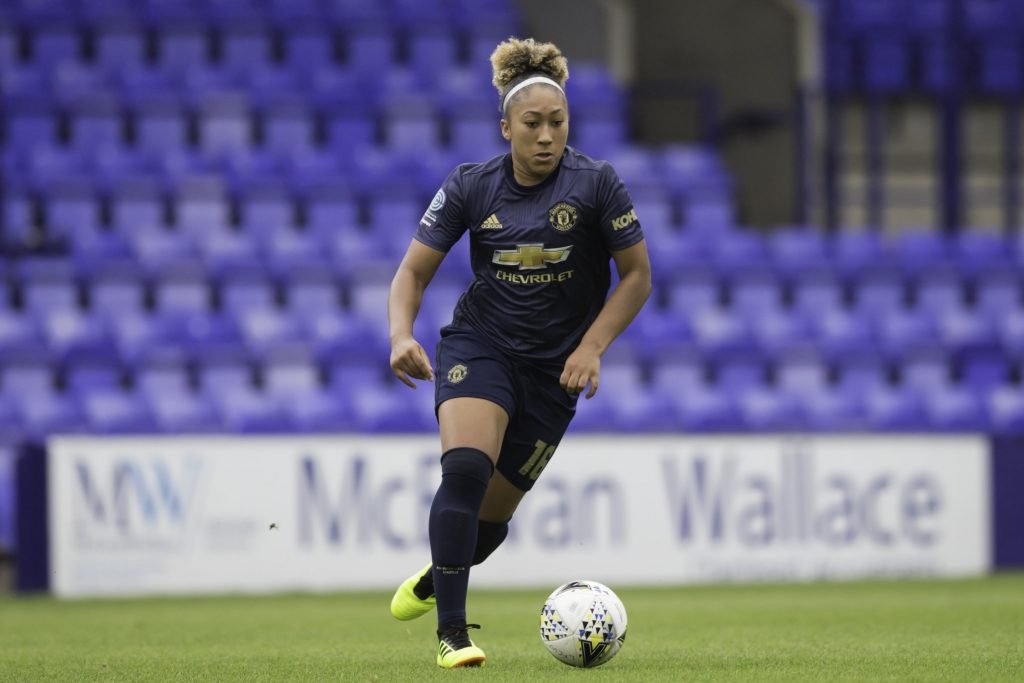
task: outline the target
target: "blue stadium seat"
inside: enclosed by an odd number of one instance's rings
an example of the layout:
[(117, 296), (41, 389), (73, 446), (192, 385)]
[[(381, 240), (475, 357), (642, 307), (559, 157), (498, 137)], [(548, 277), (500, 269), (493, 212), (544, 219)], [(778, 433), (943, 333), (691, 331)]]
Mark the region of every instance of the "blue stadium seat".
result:
[(256, 243), (243, 233), (224, 230), (212, 230), (198, 238), (196, 246), (204, 264), (209, 272), (215, 274), (234, 267), (243, 266), (249, 266), (260, 262), (259, 253)]
[(162, 432), (174, 435), (218, 432), (222, 430), (221, 422), (212, 402), (203, 395), (185, 391), (163, 391), (146, 394), (146, 403), (156, 429)]
[(753, 342), (766, 356), (772, 356), (778, 351), (806, 340), (812, 327), (805, 317), (788, 309), (778, 308), (767, 308), (763, 310), (753, 310), (744, 315)]
[(772, 263), (779, 272), (797, 278), (810, 269), (817, 269), (827, 265), (827, 249), (825, 236), (818, 230), (811, 226), (790, 226), (776, 229), (768, 235), (766, 247)]
[(988, 37), (978, 43), (979, 57), (979, 77), (976, 83), (978, 88), (983, 94), (1008, 95), (1019, 93), (1024, 82), (1024, 76), (1021, 47), (1019, 43), (1019, 35), (1010, 34), (1005, 36)]
[(918, 272), (922, 270), (948, 264), (951, 260), (951, 248), (945, 236), (936, 230), (928, 228), (907, 228), (889, 238), (883, 245), (887, 257), (906, 272)]
[(396, 42), (394, 33), (389, 26), (368, 24), (350, 31), (346, 37), (346, 66), (357, 73), (378, 74), (389, 68), (391, 64), (397, 62)]
[(286, 433), (292, 431), (292, 426), (284, 407), (272, 397), (248, 388), (236, 388), (213, 395), (211, 399), (217, 410), (222, 424), (226, 430), (236, 433)]
[(303, 98), (279, 97), (267, 103), (262, 114), (263, 138), (265, 150), (280, 158), (309, 153), (314, 145), (315, 129), (315, 121), (314, 114), (306, 104)]
[(283, 227), (274, 230), (261, 238), (259, 246), (261, 256), (270, 272), (276, 276), (282, 273), (290, 272), (300, 268), (310, 268), (317, 269), (328, 266), (330, 262), (329, 254), (323, 252), (321, 242), (315, 237), (307, 232), (290, 227)]
[(722, 273), (728, 274), (740, 269), (761, 268), (768, 260), (765, 244), (761, 236), (754, 231), (725, 229), (718, 233), (709, 244), (709, 250), (716, 266)]
[(938, 391), (922, 396), (921, 401), (925, 415), (931, 430), (954, 432), (972, 432), (987, 431), (989, 425), (985, 407), (980, 397), (969, 391), (953, 387), (942, 391)]
[(929, 343), (925, 345), (906, 349), (898, 368), (899, 379), (903, 389), (911, 391), (918, 397), (924, 397), (930, 394), (947, 391), (953, 387), (952, 363), (948, 353), (942, 348)]
[(690, 315), (701, 309), (718, 307), (721, 299), (719, 283), (716, 274), (710, 268), (704, 267), (685, 271), (679, 274), (668, 283), (668, 297), (669, 309), (677, 314)]
[(139, 149), (149, 154), (160, 155), (185, 148), (188, 142), (188, 124), (187, 115), (179, 98), (169, 92), (166, 84), (160, 83), (154, 86), (154, 91), (138, 97), (132, 106), (132, 116), (134, 123), (136, 144)]
[(96, 24), (94, 31), (94, 60), (98, 68), (103, 72), (114, 73), (127, 66), (142, 64), (146, 58), (146, 38), (144, 30), (135, 20), (123, 16), (115, 19), (106, 18)]
[(55, 310), (78, 308), (78, 288), (73, 269), (67, 260), (41, 258), (24, 260), (18, 263), (18, 277), (20, 281), (24, 308), (33, 315), (40, 315)]
[(975, 285), (975, 309), (990, 320), (996, 320), (1004, 318), (1010, 312), (1021, 308), (1022, 301), (1021, 294), (1021, 280), (1013, 268), (1004, 268), (994, 270), (981, 274)]
[(344, 310), (303, 313), (298, 316), (303, 332), (303, 339), (307, 340), (317, 357), (325, 360), (333, 358), (346, 358), (370, 348), (378, 347), (381, 343), (370, 323)]
[[(290, 27), (284, 34), (284, 62), (293, 70), (297, 72), (314, 72), (322, 68), (330, 66), (334, 62), (335, 39), (332, 31), (321, 22), (305, 22), (300, 25)], [(281, 4), (293, 5), (292, 0), (275, 0)]]
[(304, 342), (303, 332), (299, 322), (282, 310), (268, 308), (255, 308), (235, 311), (235, 318), (246, 348), (252, 357), (260, 358), (278, 346), (300, 344)]
[(741, 423), (741, 419), (729, 395), (721, 392), (710, 386), (701, 385), (687, 388), (686, 392), (678, 392), (670, 395), (678, 418), (678, 424), (683, 431), (696, 433), (709, 432), (735, 431)]
[(803, 271), (795, 277), (791, 285), (792, 306), (793, 310), (803, 316), (810, 322), (829, 311), (844, 308), (844, 291), (842, 282), (830, 268), (813, 268)]
[(158, 274), (166, 268), (175, 264), (195, 260), (198, 252), (190, 236), (161, 229), (146, 229), (140, 226), (136, 231), (130, 234), (130, 250), (136, 263), (148, 273), (153, 274)]
[(895, 357), (902, 355), (906, 349), (915, 345), (926, 344), (934, 340), (936, 331), (935, 323), (928, 315), (909, 309), (896, 308), (886, 313), (882, 313), (874, 318), (875, 330), (878, 342), (883, 351)]
[(962, 308), (957, 308), (943, 312), (934, 319), (933, 324), (939, 341), (952, 351), (968, 351), (973, 349), (984, 348), (998, 343), (997, 328), (993, 321), (975, 310)]
[(883, 388), (888, 384), (888, 365), (880, 352), (872, 348), (858, 351), (844, 356), (836, 365), (836, 388), (844, 394), (855, 397), (860, 400), (873, 391)]
[(210, 353), (237, 354), (244, 358), (245, 351), (240, 330), (234, 320), (228, 316), (210, 312), (185, 312), (161, 315), (160, 325), (164, 336), (164, 341), (178, 346), (193, 356)]
[(768, 386), (758, 386), (735, 394), (734, 402), (743, 427), (755, 431), (792, 431), (804, 428), (797, 403), (790, 397)]
[(55, 372), (51, 357), (42, 346), (7, 349), (0, 358), (0, 394), (16, 397), (27, 403), (29, 398), (55, 391)]
[(143, 350), (139, 358), (134, 361), (134, 370), (132, 374), (132, 383), (136, 391), (152, 400), (154, 397), (164, 394), (176, 395), (191, 392), (191, 376), (187, 354), (178, 347), (163, 345)]
[(284, 404), (284, 409), (294, 429), (299, 432), (308, 433), (317, 433), (347, 431), (354, 428), (353, 419), (344, 397), (324, 391), (300, 394), (293, 397)]
[(233, 391), (251, 391), (254, 387), (253, 369), (243, 348), (230, 345), (216, 345), (197, 348), (193, 356), (198, 388), (205, 395), (210, 398)]
[(259, 369), (264, 390), (274, 397), (289, 400), (299, 396), (317, 394), (321, 389), (321, 380), (319, 367), (314, 356), (305, 344), (291, 344), (271, 349), (265, 354)]
[(222, 158), (246, 152), (254, 144), (247, 98), (240, 93), (222, 92), (209, 94), (200, 104), (196, 115), (199, 137), (199, 147), (203, 154), (212, 159)]
[(900, 271), (886, 268), (874, 268), (862, 271), (854, 283), (852, 289), (853, 298), (852, 305), (855, 310), (873, 319), (877, 319), (891, 312), (904, 309), (906, 294)]
[(209, 311), (212, 307), (212, 299), (204, 268), (193, 262), (170, 262), (160, 268), (153, 284), (153, 293), (155, 310), (160, 313), (199, 313)]
[(86, 353), (80, 353), (69, 356), (61, 365), (64, 381), (64, 390), (78, 396), (98, 390), (119, 390), (122, 382), (123, 368), (117, 358), (106, 354)]
[(960, 386), (980, 396), (986, 396), (999, 387), (1009, 382), (1011, 375), (1011, 365), (1009, 359), (996, 347), (990, 347), (985, 349), (977, 349), (961, 354), (958, 362), (959, 366), (958, 374)]
[(869, 316), (854, 309), (836, 308), (826, 308), (813, 315), (805, 315), (805, 321), (811, 337), (829, 357), (840, 357), (852, 352), (876, 346), (878, 342)]
[(410, 96), (390, 103), (382, 114), (386, 143), (392, 154), (409, 155), (430, 154), (440, 146), (440, 128), (437, 114), (429, 97), (416, 97)]
[(73, 241), (77, 235), (84, 233), (92, 233), (98, 230), (101, 223), (101, 206), (92, 182), (88, 178), (80, 177), (69, 177), (57, 181), (48, 188), (44, 201), (46, 219), (47, 235), (52, 238)]
[(877, 432), (927, 430), (931, 428), (931, 422), (925, 413), (920, 401), (912, 392), (903, 390), (898, 387), (885, 386), (868, 391), (865, 396), (864, 405), (864, 417), (867, 428)]
[(106, 325), (115, 345), (119, 357), (126, 363), (133, 363), (153, 347), (165, 343), (170, 336), (162, 318), (151, 316), (145, 313), (126, 313), (106, 319)]
[(389, 433), (426, 432), (436, 429), (437, 422), (434, 416), (433, 397), (430, 391), (410, 391), (396, 380), (388, 385), (369, 385), (347, 394), (354, 424), (358, 430), (373, 433)]
[(219, 275), (219, 297), (221, 310), (231, 315), (236, 315), (251, 309), (273, 308), (276, 304), (276, 294), (274, 285), (263, 268), (255, 264), (247, 265), (236, 265), (224, 268)]
[(257, 20), (230, 21), (221, 28), (219, 37), (220, 43), (220, 62), (223, 68), (233, 72), (242, 72), (253, 69), (259, 69), (269, 64), (273, 55), (272, 35), (270, 27)]
[(761, 267), (744, 269), (731, 274), (727, 289), (730, 306), (736, 313), (744, 317), (768, 311), (782, 309), (784, 292), (782, 284), (771, 270)]
[(926, 270), (918, 277), (913, 289), (916, 309), (934, 317), (947, 312), (962, 309), (965, 304), (964, 287), (957, 269), (938, 267)]
[(81, 34), (72, 23), (52, 19), (42, 24), (36, 26), (31, 34), (31, 59), (34, 64), (41, 67), (52, 68), (62, 63), (73, 63), (80, 60), (82, 52)]
[(16, 404), (16, 411), (25, 436), (31, 439), (43, 439), (53, 434), (68, 434), (88, 432), (88, 422), (75, 401), (70, 397), (54, 392), (41, 392), (34, 394), (21, 394), (21, 399)]
[(111, 226), (113, 230), (127, 235), (137, 231), (145, 231), (165, 225), (162, 191), (161, 185), (156, 178), (141, 176), (121, 178), (112, 188), (109, 201), (111, 218)]
[(985, 401), (990, 428), (997, 434), (1024, 434), (1024, 388), (1020, 385), (1003, 385), (996, 388), (990, 393)]
[(206, 26), (199, 22), (185, 20), (159, 26), (157, 37), (157, 62), (162, 69), (168, 72), (180, 72), (191, 68), (204, 66), (208, 63), (209, 49), (209, 38)]
[(64, 358), (77, 352), (89, 352), (95, 355), (114, 355), (115, 348), (106, 328), (100, 319), (76, 308), (52, 310), (38, 315), (40, 329), (47, 347), (54, 358)]
[(278, 182), (255, 182), (240, 192), (237, 201), (240, 214), (240, 228), (249, 235), (258, 239), (280, 228), (294, 228), (296, 221), (295, 211), (291, 195)]
[(376, 123), (374, 117), (368, 114), (363, 107), (358, 108), (346, 101), (334, 103), (326, 103), (320, 111), (324, 122), (327, 146), (336, 154), (341, 154), (347, 157), (362, 146), (375, 144), (376, 134)]
[(456, 107), (445, 115), (449, 128), (450, 147), (464, 154), (471, 154), (481, 159), (486, 159), (501, 153), (507, 145), (501, 138), (495, 103)]
[(965, 229), (957, 233), (951, 244), (954, 260), (961, 271), (973, 274), (981, 274), (994, 269), (1004, 268), (1010, 264), (1009, 255), (1010, 251), (1002, 234), (992, 231), (977, 229)]
[(909, 43), (903, 36), (896, 33), (882, 32), (865, 37), (863, 48), (863, 57), (864, 61), (863, 84), (868, 91), (874, 93), (892, 93), (904, 91), (911, 85), (910, 76), (911, 56)]
[(229, 208), (223, 179), (217, 176), (205, 175), (194, 175), (180, 179), (174, 198), (177, 229), (190, 234), (220, 229), (229, 224)]
[(673, 345), (667, 344), (654, 355), (650, 364), (653, 389), (663, 395), (682, 394), (687, 392), (692, 388), (706, 387), (708, 382), (707, 374), (708, 368), (702, 355), (689, 343), (679, 342)]
[(116, 95), (95, 93), (78, 99), (70, 106), (70, 130), (73, 149), (82, 154), (92, 154), (105, 147), (120, 147), (124, 142), (121, 107)]
[[(621, 338), (643, 349), (645, 354), (656, 355), (683, 343), (692, 341), (692, 336), (686, 319), (658, 306), (651, 302), (642, 310), (623, 333)], [(451, 309), (447, 314), (451, 318)]]
[(830, 241), (830, 249), (831, 261), (839, 270), (841, 274), (854, 276), (858, 275), (867, 268), (877, 267), (882, 261), (882, 250), (881, 241), (877, 232), (870, 230), (858, 230), (844, 228), (832, 235)]
[(330, 267), (323, 266), (318, 268), (304, 268), (285, 274), (283, 285), (284, 305), (291, 314), (299, 316), (321, 313), (332, 313), (341, 307), (341, 287)]
[(409, 63), (416, 74), (417, 80), (429, 87), (440, 81), (448, 70), (457, 66), (459, 54), (458, 36), (442, 25), (431, 25), (411, 32), (408, 42)]

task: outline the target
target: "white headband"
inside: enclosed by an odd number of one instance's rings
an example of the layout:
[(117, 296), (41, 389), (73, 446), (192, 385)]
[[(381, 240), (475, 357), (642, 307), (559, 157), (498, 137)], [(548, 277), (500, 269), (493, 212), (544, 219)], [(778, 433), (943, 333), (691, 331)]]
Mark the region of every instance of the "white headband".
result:
[(548, 77), (542, 76), (535, 76), (526, 79), (511, 88), (505, 95), (502, 102), (502, 113), (506, 111), (509, 100), (520, 90), (531, 85), (539, 83), (544, 83), (555, 87), (564, 95), (564, 91), (558, 83)]

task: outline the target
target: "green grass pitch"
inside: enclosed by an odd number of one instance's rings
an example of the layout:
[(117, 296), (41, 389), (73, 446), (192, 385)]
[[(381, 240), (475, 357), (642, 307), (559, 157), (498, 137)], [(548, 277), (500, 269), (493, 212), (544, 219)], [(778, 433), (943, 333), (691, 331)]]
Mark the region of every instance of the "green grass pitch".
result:
[(472, 591), (469, 617), (485, 627), (472, 635), (490, 658), (481, 670), (443, 671), (434, 666), (433, 614), (413, 622), (395, 622), (388, 613), (389, 594), (379, 592), (281, 596), (65, 601), (36, 597), (0, 598), (0, 681), (421, 681), (425, 680), (532, 681), (826, 681), (849, 680), (933, 681), (1024, 681), (1024, 573), (974, 580), (683, 587), (651, 589), (614, 586), (627, 607), (630, 621), (627, 642), (617, 657), (600, 669), (575, 670), (552, 659), (538, 639), (537, 624), (546, 590)]

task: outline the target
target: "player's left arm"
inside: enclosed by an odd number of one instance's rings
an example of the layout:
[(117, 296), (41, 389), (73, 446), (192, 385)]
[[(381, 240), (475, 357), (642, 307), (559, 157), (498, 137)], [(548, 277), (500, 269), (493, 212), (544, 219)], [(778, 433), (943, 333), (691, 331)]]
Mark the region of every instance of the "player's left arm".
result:
[(600, 359), (615, 338), (622, 333), (642, 308), (651, 293), (651, 271), (646, 242), (642, 240), (628, 247), (612, 253), (620, 279), (597, 317), (584, 335), (578, 347), (567, 359), (560, 380), (561, 386), (570, 393), (581, 393), (589, 382), (590, 388), (586, 395), (587, 400), (598, 391), (600, 368)]

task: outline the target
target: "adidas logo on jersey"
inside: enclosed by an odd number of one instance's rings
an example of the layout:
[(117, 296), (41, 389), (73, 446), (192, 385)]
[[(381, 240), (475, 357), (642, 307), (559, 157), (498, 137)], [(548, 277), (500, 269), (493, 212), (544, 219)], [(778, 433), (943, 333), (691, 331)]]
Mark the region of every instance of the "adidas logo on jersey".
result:
[(502, 224), (496, 215), (492, 213), (489, 217), (484, 220), (480, 227), (481, 230), (499, 230), (503, 228)]

